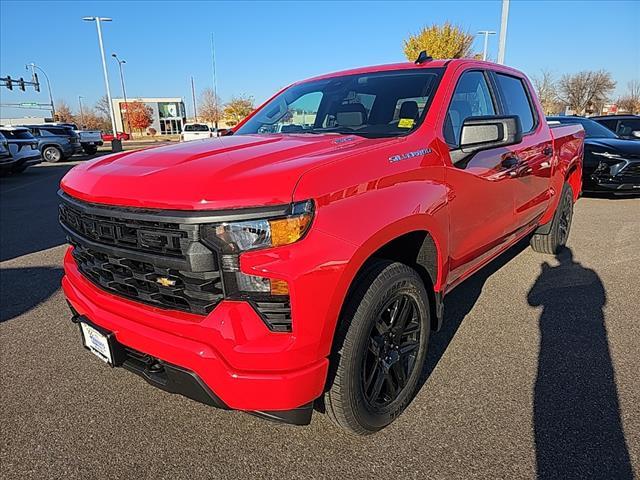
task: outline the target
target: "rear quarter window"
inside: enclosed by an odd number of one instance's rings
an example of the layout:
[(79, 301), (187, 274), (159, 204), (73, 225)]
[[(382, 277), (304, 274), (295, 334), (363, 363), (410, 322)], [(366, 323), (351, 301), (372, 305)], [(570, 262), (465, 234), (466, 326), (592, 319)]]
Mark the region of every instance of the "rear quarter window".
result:
[(502, 95), (501, 95), (506, 115), (519, 115), (522, 126), (522, 131), (526, 133), (532, 131), (535, 125), (535, 117), (526, 87), (522, 80), (523, 79), (499, 73), (495, 73), (495, 78)]
[(34, 139), (33, 135), (27, 130), (5, 130), (1, 132), (7, 140), (19, 140)]

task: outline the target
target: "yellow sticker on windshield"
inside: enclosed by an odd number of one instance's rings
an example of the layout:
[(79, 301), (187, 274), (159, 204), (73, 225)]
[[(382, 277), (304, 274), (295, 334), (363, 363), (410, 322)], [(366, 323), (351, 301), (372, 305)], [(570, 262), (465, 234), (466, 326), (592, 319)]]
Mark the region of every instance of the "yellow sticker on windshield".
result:
[(401, 128), (412, 128), (414, 124), (414, 120), (412, 119), (407, 118), (403, 118), (399, 120), (398, 127)]

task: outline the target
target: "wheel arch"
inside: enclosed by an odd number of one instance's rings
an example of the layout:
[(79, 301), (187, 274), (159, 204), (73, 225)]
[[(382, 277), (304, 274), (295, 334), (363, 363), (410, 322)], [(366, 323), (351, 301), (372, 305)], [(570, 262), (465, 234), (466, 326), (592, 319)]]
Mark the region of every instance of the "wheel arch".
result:
[(431, 225), (429, 221), (425, 222), (424, 215), (415, 215), (422, 218), (405, 219), (387, 227), (376, 234), (357, 250), (336, 289), (337, 298), (333, 302), (335, 306), (332, 317), (335, 318), (335, 324), (331, 324), (331, 332), (325, 332), (330, 338), (330, 344), (333, 345), (335, 334), (340, 326), (341, 317), (345, 306), (358, 286), (358, 281), (366, 271), (371, 259), (382, 258), (401, 262), (413, 267), (422, 278), (430, 300), (432, 329), (437, 330), (441, 327), (443, 314), (442, 301), (442, 288), (446, 266), (445, 244), (443, 235), (439, 235), (435, 223)]

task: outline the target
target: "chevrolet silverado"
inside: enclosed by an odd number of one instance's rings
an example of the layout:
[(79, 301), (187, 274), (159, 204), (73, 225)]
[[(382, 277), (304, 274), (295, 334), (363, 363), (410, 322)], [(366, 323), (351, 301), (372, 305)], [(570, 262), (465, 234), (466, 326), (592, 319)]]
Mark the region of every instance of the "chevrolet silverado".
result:
[(85, 347), (109, 365), (126, 367), (157, 387), (221, 408), (242, 410), (268, 419), (295, 424), (309, 424), (314, 406), (347, 431), (364, 435), (378, 431), (399, 416), (417, 392), (431, 333), (437, 332), (445, 318), (442, 299), (457, 285), (521, 239), (529, 238), (534, 250), (554, 254), (567, 242), (574, 204), (580, 194), (584, 131), (580, 125), (549, 127), (528, 78), (507, 66), (469, 59), (433, 60), (422, 53), (416, 62), (361, 68), (317, 77), (285, 87), (223, 137), (107, 156), (76, 166), (61, 181), (60, 221), (71, 245), (64, 258), (63, 287)]

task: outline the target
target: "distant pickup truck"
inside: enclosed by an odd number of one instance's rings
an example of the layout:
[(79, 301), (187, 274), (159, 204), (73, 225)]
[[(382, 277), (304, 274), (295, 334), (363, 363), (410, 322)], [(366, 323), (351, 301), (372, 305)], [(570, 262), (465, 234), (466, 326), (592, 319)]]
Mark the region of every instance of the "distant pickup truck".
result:
[(330, 74), (293, 84), (270, 99), (222, 138), (111, 155), (73, 168), (61, 181), (60, 221), (72, 246), (65, 253), (63, 287), (86, 348), (109, 365), (125, 367), (157, 387), (218, 407), (241, 410), (273, 420), (297, 424), (309, 423), (315, 405), (342, 428), (364, 436), (384, 428), (403, 412), (419, 388), (431, 332), (439, 330), (445, 318), (443, 299), (452, 289), (521, 239), (528, 237), (534, 250), (554, 254), (568, 241), (575, 201), (580, 196), (584, 131), (580, 125), (549, 127), (529, 80), (519, 70), (473, 59), (432, 60), (423, 53), (417, 62), (370, 67)]
[(73, 129), (78, 135), (80, 140), (80, 144), (84, 152), (89, 155), (92, 155), (96, 153), (98, 149), (98, 147), (103, 145), (102, 135), (100, 130), (80, 130), (75, 123), (56, 123), (59, 125), (67, 126)]

